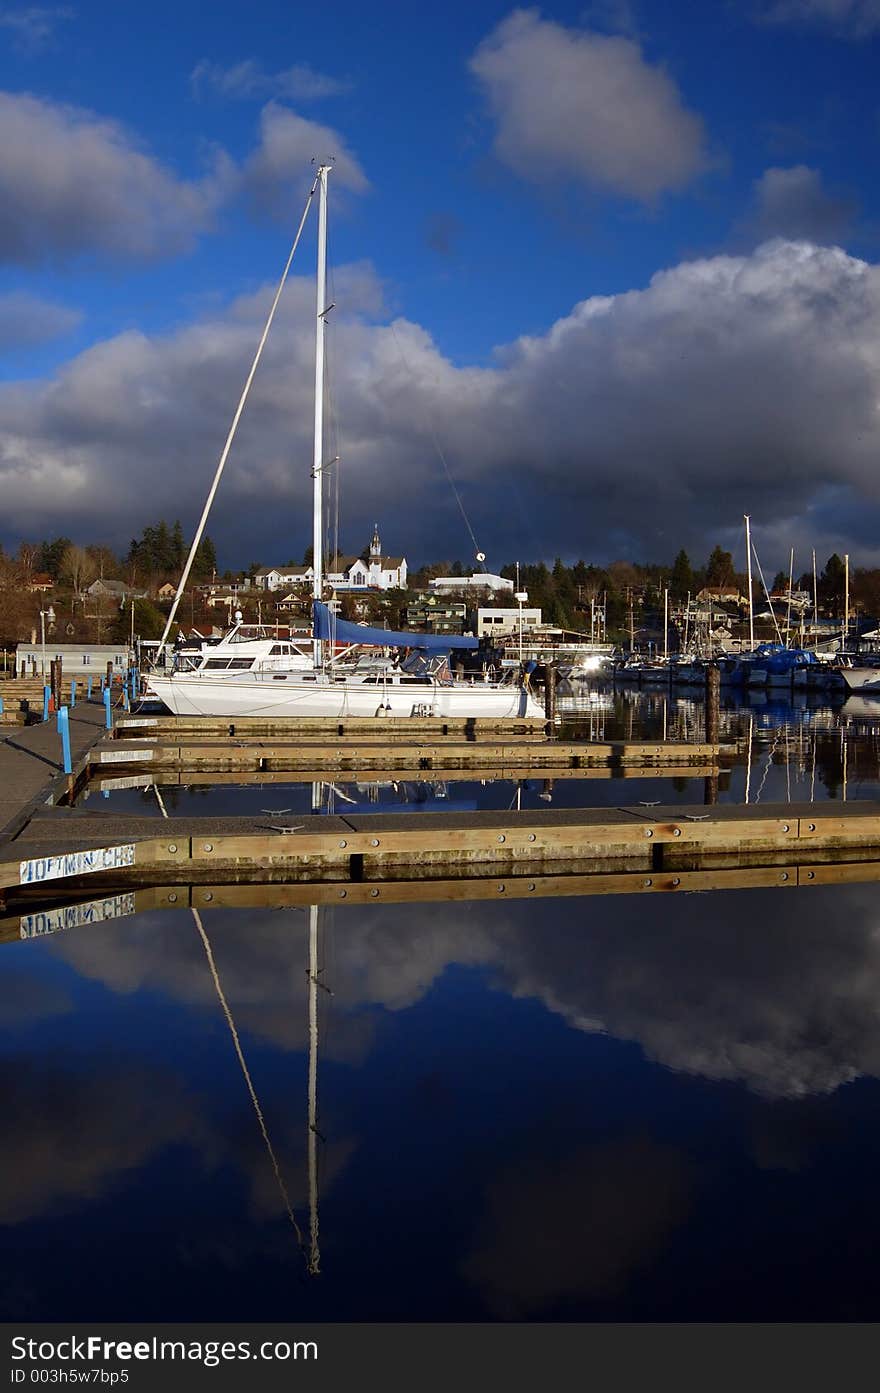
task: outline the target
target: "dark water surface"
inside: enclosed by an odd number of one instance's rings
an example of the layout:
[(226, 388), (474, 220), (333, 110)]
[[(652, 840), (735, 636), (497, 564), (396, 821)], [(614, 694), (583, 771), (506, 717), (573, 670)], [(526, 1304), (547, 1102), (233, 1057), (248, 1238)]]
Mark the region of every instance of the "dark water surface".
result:
[[(880, 895), (869, 885), (665, 896), (348, 906), (319, 910), (218, 909), (201, 914), (169, 909), (0, 946), (0, 1035), (4, 1049), (0, 1317), (7, 1320), (297, 1319), (340, 1320), (877, 1320), (876, 1254), (880, 1245)], [(870, 720), (826, 710), (757, 728), (754, 710), (727, 713), (738, 729), (752, 717), (751, 799), (766, 767), (762, 798), (806, 797), (877, 796), (878, 759)], [(309, 1171), (309, 937), (316, 920), (320, 986), (310, 991), (317, 1008), (317, 1129)], [(633, 800), (630, 780), (576, 784), (582, 801)], [(663, 713), (646, 704), (637, 718), (646, 734)], [(746, 768), (734, 768), (729, 796), (741, 800)], [(267, 808), (285, 807), (277, 788), (262, 791)]]

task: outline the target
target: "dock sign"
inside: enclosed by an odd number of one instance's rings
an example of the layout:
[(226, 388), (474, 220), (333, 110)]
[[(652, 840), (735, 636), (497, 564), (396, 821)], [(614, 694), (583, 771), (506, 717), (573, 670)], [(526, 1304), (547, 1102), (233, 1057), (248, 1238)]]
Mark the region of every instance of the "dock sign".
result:
[(100, 848), (20, 861), (20, 884), (34, 884), (46, 881), (134, 865), (135, 859), (135, 844), (127, 844), (119, 846)]

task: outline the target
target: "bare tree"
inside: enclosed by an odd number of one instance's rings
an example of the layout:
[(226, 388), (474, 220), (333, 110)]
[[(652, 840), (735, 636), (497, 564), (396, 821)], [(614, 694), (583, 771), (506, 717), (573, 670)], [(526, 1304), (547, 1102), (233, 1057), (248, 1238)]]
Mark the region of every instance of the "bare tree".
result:
[(72, 543), (66, 549), (63, 555), (60, 570), (61, 577), (69, 580), (77, 597), (81, 594), (83, 586), (96, 575), (95, 563), (84, 547)]

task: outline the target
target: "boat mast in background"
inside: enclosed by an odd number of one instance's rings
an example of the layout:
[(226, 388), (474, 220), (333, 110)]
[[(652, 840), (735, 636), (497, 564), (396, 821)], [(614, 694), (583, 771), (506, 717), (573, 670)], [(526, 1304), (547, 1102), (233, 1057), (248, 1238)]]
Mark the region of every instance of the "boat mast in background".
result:
[[(322, 164), (317, 171), (319, 201), (317, 265), (314, 421), (313, 486), (313, 599), (318, 602), (322, 601), (323, 583), (323, 502), (322, 495), (324, 374), (326, 317), (330, 307), (326, 302), (327, 179), (331, 166)], [(315, 636), (313, 650), (314, 666), (317, 670), (322, 664), (322, 641)]]
[(744, 515), (746, 535), (748, 589), (749, 631), (749, 643), (750, 651), (754, 651), (753, 591), (752, 586), (751, 552), (750, 529), (750, 515)]

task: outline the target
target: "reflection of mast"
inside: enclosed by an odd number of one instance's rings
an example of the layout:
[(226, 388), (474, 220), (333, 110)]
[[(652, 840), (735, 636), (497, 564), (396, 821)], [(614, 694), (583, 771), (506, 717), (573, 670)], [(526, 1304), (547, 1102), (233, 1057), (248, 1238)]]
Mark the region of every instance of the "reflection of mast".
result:
[(317, 1061), (318, 1039), (317, 1000), (318, 976), (318, 905), (311, 905), (309, 909), (309, 1051), (308, 1074), (308, 1153), (310, 1229), (309, 1273), (316, 1276), (320, 1271), (320, 1254), (318, 1240), (317, 1126)]
[(269, 1137), (264, 1118), (243, 1053), (234, 1020), (220, 982), (210, 943), (198, 911), (192, 908), (193, 917), (205, 951), (214, 986), (228, 1025), (240, 1066), (248, 1089), (288, 1218), (295, 1233), (298, 1243), (302, 1246), (303, 1236), (294, 1214), (287, 1189), (273, 1148)]

